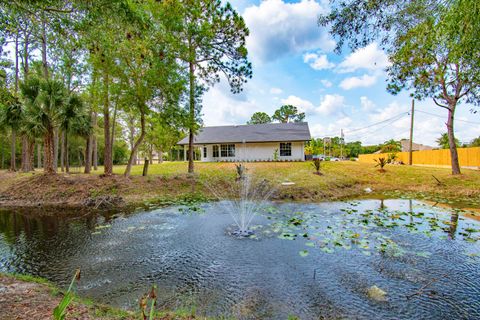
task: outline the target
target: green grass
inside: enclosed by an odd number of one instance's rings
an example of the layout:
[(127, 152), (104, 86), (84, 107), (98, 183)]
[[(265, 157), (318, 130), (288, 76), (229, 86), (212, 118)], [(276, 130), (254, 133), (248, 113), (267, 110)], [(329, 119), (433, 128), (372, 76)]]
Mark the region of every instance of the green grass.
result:
[[(315, 202), (360, 197), (400, 197), (425, 198), (443, 202), (450, 202), (454, 200), (466, 202), (468, 206), (480, 207), (480, 170), (463, 169), (461, 175), (452, 176), (449, 168), (443, 168), (397, 165), (387, 165), (383, 174), (372, 164), (349, 161), (343, 162), (322, 162), (321, 169), (322, 175), (314, 175), (315, 169), (311, 162), (274, 162), (246, 163), (247, 171), (260, 179), (265, 179), (277, 189), (275, 199), (286, 199)], [(234, 197), (228, 191), (236, 176), (235, 163), (209, 163), (195, 162), (195, 177), (187, 175), (187, 162), (165, 162), (161, 164), (150, 164), (148, 177), (141, 177), (143, 165), (133, 166), (131, 179), (124, 179), (122, 174), (126, 166), (114, 166), (115, 179), (99, 179), (95, 177), (104, 172), (102, 166), (91, 175), (73, 174), (68, 177), (69, 183), (61, 185), (62, 181), (54, 180), (51, 185), (46, 185), (45, 181), (41, 181), (35, 187), (30, 184), (39, 174), (28, 180), (29, 189), (34, 189), (33, 197), (51, 199), (74, 197), (87, 190), (85, 197), (93, 197), (101, 195), (117, 195), (122, 197), (129, 203), (151, 202), (157, 199), (164, 201), (189, 198), (215, 198), (207, 185), (225, 192), (227, 197)], [(16, 185), (33, 175), (0, 173), (0, 177), (6, 182), (0, 188), (7, 191), (14, 190)], [(28, 196), (21, 188), (17, 188), (18, 198), (28, 200)], [(283, 186), (281, 182), (294, 182), (292, 186)], [(366, 194), (364, 188), (371, 188), (374, 192)], [(435, 178), (441, 181), (440, 185)]]

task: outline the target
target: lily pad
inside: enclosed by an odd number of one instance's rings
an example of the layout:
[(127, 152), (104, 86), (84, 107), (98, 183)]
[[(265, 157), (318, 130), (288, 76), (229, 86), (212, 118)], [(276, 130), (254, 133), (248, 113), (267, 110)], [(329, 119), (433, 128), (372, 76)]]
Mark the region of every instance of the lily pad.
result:
[(300, 252), (299, 250), (299, 254), (301, 257), (305, 257), (308, 256), (309, 252), (306, 250), (301, 250)]

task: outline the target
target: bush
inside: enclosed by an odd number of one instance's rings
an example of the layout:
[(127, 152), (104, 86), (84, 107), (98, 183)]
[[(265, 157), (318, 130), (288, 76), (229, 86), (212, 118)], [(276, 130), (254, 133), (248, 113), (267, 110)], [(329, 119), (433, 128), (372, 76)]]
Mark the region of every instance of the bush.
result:
[(312, 163), (315, 168), (316, 171), (315, 174), (320, 175), (322, 175), (320, 171), (321, 167), (321, 162), (322, 160), (318, 158), (316, 158), (312, 160)]

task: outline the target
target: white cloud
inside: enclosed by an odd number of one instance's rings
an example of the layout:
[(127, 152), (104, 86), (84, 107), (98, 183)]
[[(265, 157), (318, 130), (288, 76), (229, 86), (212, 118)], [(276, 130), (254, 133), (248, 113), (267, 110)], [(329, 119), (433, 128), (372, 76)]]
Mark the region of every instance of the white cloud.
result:
[(312, 137), (316, 138), (325, 136), (326, 129), (325, 128), (325, 127), (320, 124), (312, 124), (314, 125), (309, 125), (310, 130)]
[(333, 68), (336, 64), (329, 62), (326, 54), (309, 53), (305, 53), (307, 54), (304, 54), (303, 59), (304, 62), (309, 64), (312, 68), (316, 70), (329, 69)]
[(372, 75), (364, 74), (363, 76), (359, 77), (353, 76), (355, 77), (349, 77), (342, 80), (339, 86), (344, 90), (348, 90), (359, 87), (369, 87), (375, 84), (377, 79), (377, 77)]
[(345, 105), (345, 97), (335, 94), (326, 94), (322, 99), (319, 105), (315, 106), (313, 103), (308, 100), (303, 99), (299, 97), (292, 95), (285, 99), (281, 99), (282, 104), (290, 104), (296, 106), (302, 112), (307, 112), (311, 114), (316, 113), (326, 116), (336, 114), (340, 111), (342, 111)]
[(280, 0), (266, 0), (257, 5), (253, 5), (245, 9), (243, 16), (250, 31), (250, 35), (247, 39), (247, 47), (249, 51), (251, 59), (258, 62), (265, 62), (274, 60), (282, 56), (293, 54), (308, 50), (320, 49), (327, 52), (333, 50), (336, 42), (330, 38), (326, 29), (318, 28), (317, 21), (319, 14), (328, 13), (328, 5), (324, 0), (320, 3), (313, 0), (302, 0), (296, 3), (287, 3)]
[(349, 127), (354, 121), (349, 117), (343, 117), (333, 122), (331, 122), (326, 126), (320, 124), (316, 124), (310, 125), (310, 129), (312, 137), (319, 138), (327, 137), (340, 136), (342, 127), (344, 129)]
[(228, 125), (235, 124), (242, 124), (246, 123), (254, 112), (261, 109), (254, 100), (249, 99), (246, 95), (241, 96), (232, 94), (228, 88), (228, 86), (222, 82), (220, 84), (210, 89), (205, 95), (202, 103), (203, 107), (202, 111), (203, 115), (203, 119), (206, 126)]
[(284, 99), (281, 100), (282, 104), (289, 104), (295, 106), (302, 112), (306, 112), (314, 109), (314, 106), (310, 101), (302, 99), (296, 96), (292, 95), (291, 94), (288, 98)]
[(336, 121), (337, 127), (339, 126), (344, 128), (349, 126), (354, 121), (349, 117), (343, 117)]
[(386, 54), (378, 47), (377, 43), (373, 43), (363, 48), (361, 48), (350, 54), (338, 65), (338, 72), (343, 73), (353, 72), (360, 69), (365, 69), (373, 71), (385, 69), (389, 64), (388, 58)]
[(326, 79), (323, 79), (319, 81), (324, 85), (322, 86), (325, 86), (326, 88), (330, 88), (333, 85), (332, 82)]
[(345, 99), (343, 96), (335, 94), (334, 95), (328, 94), (323, 97), (323, 98), (320, 104), (316, 109), (317, 112), (324, 115), (329, 115), (333, 114), (344, 108), (345, 103)]
[(383, 121), (391, 118), (398, 115), (403, 112), (408, 112), (410, 108), (406, 105), (402, 105), (395, 101), (394, 101), (384, 108), (375, 110), (374, 112), (370, 114), (369, 119), (370, 117), (371, 122), (375, 122), (374, 123)]
[(370, 111), (374, 109), (375, 109), (376, 106), (375, 103), (368, 99), (369, 98), (365, 96), (361, 96), (360, 99), (360, 103), (363, 111)]
[(277, 95), (282, 93), (283, 91), (282, 89), (273, 87), (273, 88), (270, 89), (270, 93), (273, 94)]

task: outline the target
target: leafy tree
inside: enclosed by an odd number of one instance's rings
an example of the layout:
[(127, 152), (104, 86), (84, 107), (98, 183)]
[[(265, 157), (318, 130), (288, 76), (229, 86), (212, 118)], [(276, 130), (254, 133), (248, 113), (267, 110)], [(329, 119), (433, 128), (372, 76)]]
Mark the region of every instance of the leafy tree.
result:
[[(449, 149), (450, 146), (448, 133), (443, 133), (436, 141), (439, 147), (443, 149)], [(458, 148), (460, 145), (460, 141), (457, 139), (455, 139), (455, 144)]]
[[(147, 134), (147, 124), (148, 116), (165, 105), (178, 105), (180, 94), (184, 91), (183, 78), (176, 59), (169, 53), (164, 53), (170, 43), (164, 40), (163, 29), (157, 31), (153, 26), (162, 21), (143, 19), (149, 28), (142, 28), (137, 23), (127, 30), (127, 38), (118, 44), (119, 74), (123, 85), (122, 89), (123, 95), (126, 100), (125, 107), (133, 115), (138, 115), (140, 127), (139, 134), (131, 149), (130, 157), (123, 175), (129, 176), (134, 159)], [(159, 11), (160, 5), (150, 4), (150, 10)], [(144, 14), (146, 9), (138, 4), (137, 10)], [(158, 41), (152, 42), (152, 37)]]
[(0, 126), (10, 128), (11, 134), (11, 148), (10, 155), (11, 153), (10, 168), (11, 171), (16, 171), (16, 134), (20, 127), (23, 120), (23, 113), (21, 105), (16, 97), (9, 91), (4, 87), (0, 89)]
[(189, 135), (189, 160), (188, 173), (194, 173), (193, 153), (194, 155), (193, 142), (194, 134), (197, 128), (196, 116), (198, 112), (197, 101), (199, 90), (198, 80), (204, 85), (209, 87), (220, 80), (220, 75), (224, 76), (229, 83), (233, 93), (237, 93), (242, 90), (243, 84), (252, 76), (251, 65), (247, 58), (247, 50), (245, 46), (245, 42), (249, 32), (242, 17), (238, 14), (228, 2), (224, 4), (219, 0), (173, 0), (164, 2), (164, 15), (163, 19), (173, 44), (178, 48), (178, 56), (188, 67), (189, 90), (188, 97), (189, 119), (188, 123)]
[(390, 139), (382, 144), (381, 148), (381, 152), (384, 153), (400, 152), (401, 150), (401, 145), (400, 141), (397, 141), (393, 139)]
[(353, 157), (358, 157), (358, 155), (362, 153), (362, 145), (360, 141), (354, 141), (356, 142), (352, 142), (346, 143), (345, 147), (346, 151), (346, 156), (350, 158)]
[(340, 51), (345, 41), (354, 49), (364, 46), (377, 39), (386, 47), (392, 64), (388, 69), (389, 83), (387, 88), (391, 93), (396, 94), (405, 89), (413, 91), (412, 95), (418, 99), (432, 98), (435, 104), (448, 110), (447, 126), (449, 146), (452, 163), (452, 174), (459, 174), (460, 170), (454, 132), (454, 117), (457, 106), (462, 101), (478, 104), (480, 93), (480, 72), (477, 66), (480, 47), (478, 42), (480, 13), (480, 6), (476, 1), (462, 0), (443, 1), (439, 0), (415, 1), (400, 0), (396, 1), (384, 0), (375, 1), (349, 0), (340, 0), (335, 2), (331, 13), (320, 17), (319, 21), (321, 25), (330, 25), (330, 32), (338, 38), (337, 51)]
[(469, 147), (480, 147), (480, 137), (478, 137), (474, 139), (470, 142)]
[(68, 138), (69, 134), (77, 135), (83, 137), (88, 136), (91, 131), (91, 127), (90, 118), (87, 114), (85, 105), (80, 97), (76, 94), (72, 94), (62, 108), (59, 115), (59, 126), (64, 133), (64, 137), (63, 142), (65, 171), (69, 173), (69, 142)]
[(255, 112), (247, 123), (248, 124), (252, 125), (253, 124), (262, 124), (271, 123), (272, 121), (272, 120), (269, 115), (264, 112)]
[(284, 105), (279, 108), (279, 109), (275, 111), (273, 117), (272, 115), (272, 119), (278, 121), (282, 123), (295, 122), (300, 122), (304, 121), (305, 117), (305, 113), (301, 112), (301, 114), (296, 107), (292, 105)]

